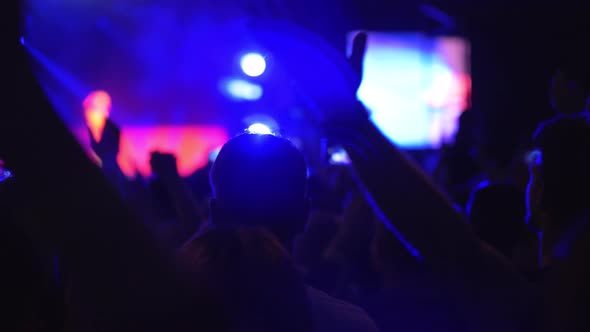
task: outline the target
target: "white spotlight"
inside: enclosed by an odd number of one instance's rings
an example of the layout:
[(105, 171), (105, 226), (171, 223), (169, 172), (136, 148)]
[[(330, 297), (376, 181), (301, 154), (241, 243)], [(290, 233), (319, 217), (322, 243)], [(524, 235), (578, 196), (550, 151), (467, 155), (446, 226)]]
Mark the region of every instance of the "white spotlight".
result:
[(261, 123), (254, 123), (248, 127), (248, 132), (255, 134), (268, 135), (269, 135), (273, 134), (271, 129), (266, 125)]
[(245, 74), (251, 77), (257, 77), (263, 74), (266, 68), (266, 63), (265, 58), (261, 55), (257, 53), (246, 53), (241, 59), (240, 64), (242, 69)]

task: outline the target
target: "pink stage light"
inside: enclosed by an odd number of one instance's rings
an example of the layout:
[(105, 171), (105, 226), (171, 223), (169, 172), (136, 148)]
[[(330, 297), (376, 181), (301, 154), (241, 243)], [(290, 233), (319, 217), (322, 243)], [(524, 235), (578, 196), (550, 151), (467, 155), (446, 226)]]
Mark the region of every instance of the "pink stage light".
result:
[[(133, 177), (139, 175), (147, 177), (152, 175), (150, 160), (151, 152), (156, 151), (170, 153), (176, 155), (178, 168), (180, 176), (187, 176), (208, 163), (209, 153), (225, 143), (230, 138), (224, 128), (216, 126), (182, 125), (184, 126), (143, 126), (139, 127), (129, 126), (121, 128), (121, 135), (120, 150), (117, 161), (122, 171), (126, 176)], [(88, 133), (86, 128), (77, 128), (74, 133), (87, 150), (91, 151)]]
[(194, 126), (186, 126), (165, 126), (143, 127), (126, 127), (122, 129), (121, 144), (121, 149), (118, 160), (120, 167), (126, 175), (131, 176), (137, 172), (143, 176), (148, 176), (152, 174), (150, 163), (150, 154), (154, 151), (173, 153), (177, 158), (178, 171), (181, 176), (187, 176), (208, 163), (209, 153), (216, 148), (228, 141), (228, 136), (224, 128), (218, 127)]
[[(125, 175), (131, 177), (139, 175), (146, 177), (153, 175), (150, 164), (151, 153), (155, 151), (171, 153), (176, 156), (179, 175), (187, 176), (208, 163), (209, 153), (225, 143), (228, 139), (228, 135), (224, 127), (214, 126), (182, 125), (178, 126), (155, 126), (122, 126), (121, 131), (120, 151), (117, 160), (120, 168)], [(110, 116), (112, 105), (111, 97), (106, 91), (98, 90), (90, 93), (82, 103), (87, 127), (80, 127), (74, 128), (73, 132), (87, 152), (90, 158), (100, 165), (100, 160), (91, 149), (90, 138), (88, 134), (88, 127), (95, 140), (100, 141), (106, 121)]]

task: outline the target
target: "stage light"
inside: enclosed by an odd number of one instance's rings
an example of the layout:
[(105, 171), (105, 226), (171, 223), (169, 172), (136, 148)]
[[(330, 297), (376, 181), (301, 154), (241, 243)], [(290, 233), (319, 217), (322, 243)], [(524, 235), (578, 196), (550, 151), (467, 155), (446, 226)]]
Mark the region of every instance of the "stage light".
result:
[(266, 68), (266, 63), (265, 58), (261, 55), (257, 53), (246, 53), (241, 59), (240, 64), (243, 71), (246, 75), (253, 77), (257, 77), (263, 74)]
[(239, 79), (231, 79), (224, 82), (223, 85), (223, 89), (231, 98), (241, 100), (248, 100), (252, 101), (260, 99), (263, 93), (262, 87), (256, 84), (251, 83), (247, 81)]
[(253, 133), (251, 134), (271, 135), (273, 134), (272, 130), (266, 125), (261, 123), (254, 123), (248, 127), (248, 132)]
[(112, 104), (111, 96), (106, 91), (93, 91), (84, 99), (83, 104), (86, 119), (86, 123), (96, 141), (101, 139), (103, 130), (107, 119), (110, 115)]
[(20, 39), (21, 46), (22, 44), (24, 47), (25, 43), (25, 39), (26, 38), (22, 37)]

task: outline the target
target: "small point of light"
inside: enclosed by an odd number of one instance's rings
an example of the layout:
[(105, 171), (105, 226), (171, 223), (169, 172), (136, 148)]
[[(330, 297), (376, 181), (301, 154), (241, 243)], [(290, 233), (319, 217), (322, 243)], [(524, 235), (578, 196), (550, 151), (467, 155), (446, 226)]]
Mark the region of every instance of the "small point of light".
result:
[(266, 125), (261, 123), (254, 123), (248, 127), (248, 132), (255, 134), (268, 135), (272, 135), (273, 133), (271, 129)]
[(253, 77), (257, 77), (263, 74), (266, 68), (266, 63), (265, 58), (261, 55), (257, 53), (246, 53), (241, 59), (240, 64), (243, 71), (246, 75)]
[(209, 153), (209, 160), (211, 163), (215, 162), (216, 159), (221, 149), (221, 147), (217, 147)]
[(261, 98), (263, 93), (262, 87), (256, 84), (251, 83), (247, 81), (239, 79), (231, 79), (223, 84), (223, 88), (233, 99), (249, 100), (253, 101)]
[(25, 43), (25, 39), (23, 35), (22, 37), (21, 35), (20, 40), (21, 45), (23, 45), (24, 47)]
[(330, 159), (330, 163), (333, 164), (339, 165), (340, 164), (350, 164), (350, 159), (346, 151), (342, 150), (338, 150), (331, 154)]

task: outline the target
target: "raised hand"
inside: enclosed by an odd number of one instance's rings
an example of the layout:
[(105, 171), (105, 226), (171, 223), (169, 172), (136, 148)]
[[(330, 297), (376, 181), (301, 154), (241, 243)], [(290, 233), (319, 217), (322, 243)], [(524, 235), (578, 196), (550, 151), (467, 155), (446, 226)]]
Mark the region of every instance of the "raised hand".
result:
[[(325, 136), (335, 139), (345, 145), (346, 141), (351, 140), (355, 135), (359, 128), (364, 127), (371, 126), (369, 119), (369, 113), (361, 102), (358, 101), (347, 106), (343, 109), (325, 111), (326, 116), (321, 126)], [(367, 39), (367, 33), (361, 32), (354, 37), (352, 51), (348, 59), (349, 64), (355, 74), (354, 90), (352, 92), (356, 94), (361, 84), (363, 74), (364, 60), (366, 51)], [(348, 155), (357, 153), (348, 145), (346, 148)], [(350, 100), (357, 100), (356, 96)]]
[(364, 59), (366, 51), (367, 37), (366, 33), (360, 31), (355, 37), (353, 41), (353, 45), (352, 52), (348, 59), (354, 71), (358, 78), (358, 81), (355, 85), (357, 91), (360, 86), (363, 75), (363, 69)]
[(175, 206), (177, 218), (181, 225), (181, 229), (182, 237), (187, 238), (197, 230), (203, 220), (199, 214), (198, 203), (190, 189), (179, 175), (177, 168), (177, 161), (175, 156), (169, 153), (153, 152), (150, 161), (152, 170), (162, 182)]
[(153, 171), (158, 177), (164, 181), (172, 180), (180, 178), (177, 168), (177, 162), (176, 158), (173, 154), (167, 153), (156, 152), (152, 152), (150, 162)]

